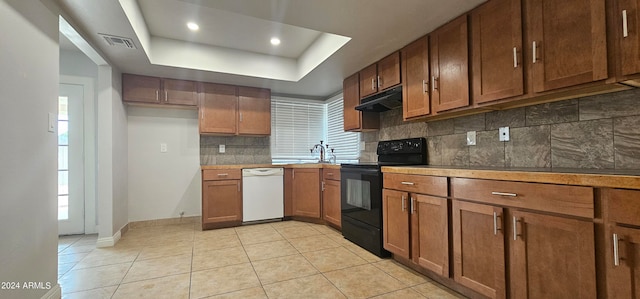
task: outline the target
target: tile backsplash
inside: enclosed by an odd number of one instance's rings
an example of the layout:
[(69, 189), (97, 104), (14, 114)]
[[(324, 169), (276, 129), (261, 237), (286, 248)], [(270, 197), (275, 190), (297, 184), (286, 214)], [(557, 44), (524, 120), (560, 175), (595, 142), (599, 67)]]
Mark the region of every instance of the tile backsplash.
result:
[[(489, 112), (432, 122), (402, 122), (402, 109), (391, 110), (380, 114), (381, 127), (379, 131), (362, 133), (365, 149), (361, 154), (361, 161), (375, 161), (377, 141), (384, 140), (419, 137), (427, 137), (428, 149), (428, 161), (429, 165), (522, 168), (568, 168), (624, 170), (640, 170), (640, 88), (624, 91), (507, 110)], [(498, 141), (498, 127), (510, 127), (510, 140), (506, 142)], [(476, 146), (466, 146), (466, 135), (467, 131), (477, 131)]]
[[(244, 164), (271, 164), (270, 141), (270, 137), (255, 137), (233, 136), (210, 136), (200, 135), (200, 161), (201, 165), (221, 165)], [(225, 153), (219, 153), (219, 145), (225, 145)]]

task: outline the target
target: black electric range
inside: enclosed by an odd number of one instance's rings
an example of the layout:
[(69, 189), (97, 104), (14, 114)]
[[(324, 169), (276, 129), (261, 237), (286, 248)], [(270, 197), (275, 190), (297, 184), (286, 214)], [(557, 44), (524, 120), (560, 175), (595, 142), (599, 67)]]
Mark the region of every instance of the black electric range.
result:
[(341, 215), (342, 233), (344, 237), (380, 257), (387, 257), (391, 254), (383, 248), (382, 207), (382, 198), (383, 178), (381, 170), (381, 166), (416, 165), (427, 164), (427, 147), (425, 138), (406, 139), (385, 141), (379, 141), (377, 148), (378, 161), (353, 164), (341, 164)]

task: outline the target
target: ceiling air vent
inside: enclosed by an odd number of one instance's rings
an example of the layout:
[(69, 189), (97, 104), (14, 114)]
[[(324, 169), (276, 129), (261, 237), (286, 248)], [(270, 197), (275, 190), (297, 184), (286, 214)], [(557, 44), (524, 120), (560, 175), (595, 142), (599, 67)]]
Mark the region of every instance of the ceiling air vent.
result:
[(136, 49), (135, 45), (132, 40), (132, 39), (128, 38), (109, 35), (99, 33), (99, 35), (105, 39), (108, 44), (112, 46), (123, 47), (131, 49)]

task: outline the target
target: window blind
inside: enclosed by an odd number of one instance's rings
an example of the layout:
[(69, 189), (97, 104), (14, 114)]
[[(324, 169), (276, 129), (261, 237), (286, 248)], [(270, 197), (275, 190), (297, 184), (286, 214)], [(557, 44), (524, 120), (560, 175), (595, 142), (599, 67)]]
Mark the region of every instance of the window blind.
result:
[(321, 140), (325, 140), (326, 132), (325, 126), (326, 122), (326, 111), (325, 104), (321, 102), (313, 102), (296, 99), (278, 98), (272, 98), (271, 114), (272, 122), (271, 151), (272, 159), (274, 163), (313, 160), (314, 156), (310, 153), (310, 149)]
[(337, 160), (347, 161), (352, 160), (357, 160), (359, 156), (360, 133), (354, 132), (344, 132), (343, 121), (343, 98), (341, 97), (327, 103), (327, 144), (329, 144), (331, 148), (335, 148), (335, 153)]

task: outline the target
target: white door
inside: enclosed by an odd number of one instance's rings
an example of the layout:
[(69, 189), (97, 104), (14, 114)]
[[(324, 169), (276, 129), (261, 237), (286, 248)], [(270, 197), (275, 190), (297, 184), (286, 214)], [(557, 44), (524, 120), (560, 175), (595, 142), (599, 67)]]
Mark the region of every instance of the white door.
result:
[(76, 234), (84, 234), (84, 140), (83, 132), (84, 124), (83, 110), (84, 90), (83, 85), (67, 84), (60, 84), (58, 112), (58, 209), (59, 235)]

